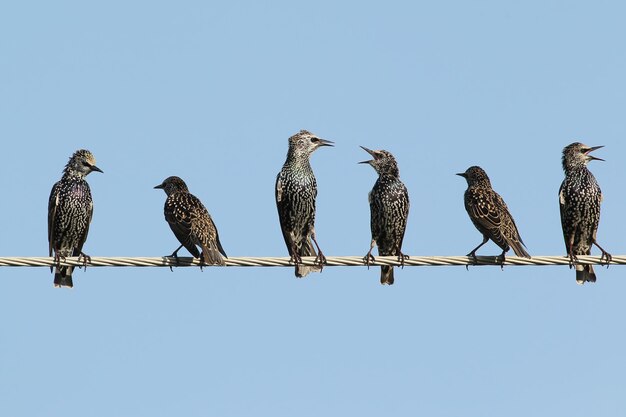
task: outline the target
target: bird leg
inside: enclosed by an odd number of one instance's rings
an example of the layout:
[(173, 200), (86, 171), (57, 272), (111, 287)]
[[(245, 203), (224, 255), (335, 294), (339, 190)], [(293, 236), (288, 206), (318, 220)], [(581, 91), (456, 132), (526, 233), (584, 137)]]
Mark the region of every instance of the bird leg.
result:
[(602, 262), (603, 259), (607, 260), (606, 261), (607, 268), (608, 268), (612, 259), (612, 255), (605, 251), (594, 239), (592, 242), (594, 244), (600, 249), (602, 253), (601, 256), (600, 261)]
[(371, 253), (373, 249), (376, 244), (376, 242), (373, 238), (371, 242), (370, 248), (363, 260), (369, 271), (370, 261), (375, 263), (375, 259), (374, 257)]
[(578, 259), (577, 257), (573, 252), (573, 238), (572, 241), (570, 243), (568, 252), (569, 260), (569, 266), (570, 270), (578, 261)]
[[(183, 246), (182, 244), (168, 257), (174, 258), (175, 260), (176, 266), (179, 266), (179, 261), (177, 253)], [(173, 272), (172, 266), (170, 265), (169, 264), (170, 271)]]
[[(483, 235), (483, 240), (481, 244), (480, 244), (469, 253), (465, 256), (471, 257), (472, 259), (472, 265), (476, 265), (477, 263), (476, 251), (486, 243), (487, 243), (489, 238), (488, 237)], [(466, 270), (468, 270), (468, 268), (469, 264), (466, 264)]]
[(397, 254), (398, 260), (400, 263), (402, 269), (404, 266), (404, 261), (407, 259), (409, 259), (409, 256), (402, 253), (400, 249), (398, 247)]
[[(60, 266), (61, 258), (64, 262), (66, 259), (66, 257), (64, 256), (60, 256), (58, 252), (59, 251), (55, 251), (54, 257), (54, 261), (53, 262), (57, 265), (55, 265), (57, 269), (61, 267)], [(53, 266), (50, 266), (51, 274), (53, 271)]]
[(303, 263), (301, 257), (298, 253), (298, 251), (295, 243), (292, 239), (291, 244), (291, 251), (290, 262), (292, 262), (296, 265)]
[[(83, 267), (85, 268), (85, 272), (88, 263), (91, 263), (91, 257), (83, 252), (81, 251), (79, 254), (78, 259), (79, 263), (82, 257), (83, 261)], [(79, 270), (81, 267), (81, 266), (79, 266)]]
[(506, 250), (503, 250), (503, 251), (499, 258), (500, 258), (500, 263), (501, 269), (502, 271), (504, 266), (505, 260), (505, 254)]
[(323, 264), (326, 264), (326, 258), (322, 252), (317, 242), (315, 237), (315, 233), (314, 232), (310, 235), (317, 248), (318, 253), (314, 261), (315, 264), (319, 264), (321, 268), (320, 267), (320, 272), (323, 268)]

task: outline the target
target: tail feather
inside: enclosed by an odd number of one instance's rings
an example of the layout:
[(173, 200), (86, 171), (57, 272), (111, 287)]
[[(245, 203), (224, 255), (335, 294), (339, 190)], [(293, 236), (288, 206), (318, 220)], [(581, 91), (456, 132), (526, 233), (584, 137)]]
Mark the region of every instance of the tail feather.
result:
[(62, 267), (55, 270), (54, 283), (54, 287), (58, 288), (65, 287), (72, 288), (73, 286), (72, 274), (74, 267)]
[(576, 265), (576, 280), (577, 284), (582, 285), (586, 282), (596, 282), (596, 276), (592, 265)]
[(216, 247), (212, 247), (202, 246), (201, 258), (205, 264), (210, 265), (218, 265), (225, 266), (225, 261), (218, 249)]
[(510, 246), (512, 248), (516, 255), (520, 257), (531, 258), (531, 257), (528, 253), (524, 247), (523, 243), (519, 242), (512, 242), (511, 241)]
[(381, 266), (381, 278), (380, 280), (383, 285), (387, 284), (388, 285), (393, 285), (394, 283), (394, 272), (393, 267), (389, 266)]

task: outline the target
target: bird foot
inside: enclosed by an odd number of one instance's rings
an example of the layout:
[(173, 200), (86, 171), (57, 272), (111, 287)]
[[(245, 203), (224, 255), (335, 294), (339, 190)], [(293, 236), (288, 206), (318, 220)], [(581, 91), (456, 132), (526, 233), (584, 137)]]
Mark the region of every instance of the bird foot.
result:
[(301, 264), (302, 262), (301, 256), (294, 250), (293, 253), (290, 258), (290, 263), (294, 263), (296, 265)]
[(327, 262), (326, 258), (324, 255), (320, 250), (313, 263), (320, 266), (320, 273), (323, 269), (323, 267)]
[(476, 266), (478, 262), (474, 250), (466, 255), (467, 257), (471, 258), (471, 259), (470, 263), (466, 264), (466, 269), (468, 272), (470, 264), (471, 265), (474, 266)]
[(369, 269), (370, 265), (370, 260), (373, 264), (375, 262), (375, 258), (374, 257), (371, 253), (371, 250), (370, 250), (363, 259), (364, 262), (368, 269)]
[(574, 267), (577, 262), (578, 264), (578, 259), (576, 255), (572, 253), (569, 253), (569, 267), (570, 269)]
[[(177, 255), (177, 251), (176, 251), (167, 257), (172, 258), (176, 259), (175, 260), (175, 266), (177, 266), (177, 268), (180, 264), (179, 259)], [(173, 272), (172, 266), (170, 263), (169, 267), (171, 272)]]
[(51, 274), (53, 271), (54, 266), (57, 268), (61, 268), (60, 267), (61, 260), (65, 261), (66, 259), (66, 257), (65, 256), (61, 256), (57, 253), (55, 252), (53, 259), (53, 263), (56, 265), (53, 266), (50, 266)]
[(610, 265), (610, 263), (612, 260), (612, 255), (607, 252), (603, 250), (600, 258), (600, 262), (602, 265), (602, 261), (604, 258), (605, 262), (604, 264), (607, 266), (607, 270)]
[(398, 256), (398, 260), (400, 263), (401, 268), (403, 269), (404, 265), (404, 261), (407, 259), (409, 259), (409, 255), (406, 255), (401, 252), (400, 252)]
[[(88, 255), (82, 252), (80, 252), (78, 259), (79, 263), (82, 257), (83, 263), (82, 267), (85, 269), (86, 272), (87, 264), (90, 263), (91, 263), (91, 257)], [(81, 269), (81, 266), (79, 266), (79, 269)]]
[(500, 267), (501, 265), (501, 270), (503, 270), (506, 259), (505, 256), (505, 251), (503, 251), (501, 255), (496, 258), (496, 262), (500, 261), (499, 262)]

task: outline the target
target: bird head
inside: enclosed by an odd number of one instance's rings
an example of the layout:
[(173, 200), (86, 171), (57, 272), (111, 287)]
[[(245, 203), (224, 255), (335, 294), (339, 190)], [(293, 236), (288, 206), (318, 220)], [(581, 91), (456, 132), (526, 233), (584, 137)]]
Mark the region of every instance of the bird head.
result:
[(605, 161), (602, 159), (589, 154), (593, 151), (601, 148), (604, 146), (599, 146), (591, 147), (578, 142), (574, 142), (563, 149), (563, 154), (562, 161), (564, 170), (569, 170), (574, 168), (586, 166), (589, 161), (594, 160)]
[(70, 158), (65, 168), (64, 172), (77, 175), (83, 177), (94, 171), (99, 172), (104, 172), (96, 166), (96, 161), (94, 155), (89, 151), (84, 149), (80, 149), (75, 152)]
[(463, 177), (467, 180), (468, 186), (477, 186), (482, 185), (486, 186), (491, 187), (489, 178), (486, 173), (481, 167), (477, 166), (470, 166), (465, 172), (455, 174)]
[(166, 178), (162, 183), (154, 187), (154, 189), (163, 189), (168, 196), (174, 193), (181, 192), (189, 192), (187, 187), (184, 181), (180, 178), (176, 176), (171, 176)]
[(308, 158), (317, 148), (324, 146), (333, 146), (334, 142), (322, 139), (318, 137), (314, 134), (306, 130), (302, 130), (289, 138), (289, 152), (298, 157), (304, 157)]
[(399, 176), (399, 171), (396, 160), (393, 155), (389, 152), (385, 150), (372, 150), (362, 146), (359, 146), (364, 150), (370, 154), (374, 158), (371, 160), (363, 161), (358, 163), (364, 164), (368, 164), (374, 168), (379, 175), (383, 175), (386, 174), (395, 176)]

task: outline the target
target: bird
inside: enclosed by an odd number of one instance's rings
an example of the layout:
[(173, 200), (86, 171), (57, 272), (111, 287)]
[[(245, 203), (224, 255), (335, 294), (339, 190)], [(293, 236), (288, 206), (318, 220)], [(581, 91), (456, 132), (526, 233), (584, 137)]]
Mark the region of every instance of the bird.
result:
[[(379, 176), (368, 196), (370, 206), (371, 218), (370, 225), (372, 238), (369, 251), (363, 259), (369, 268), (369, 262), (375, 260), (371, 253), (376, 244), (380, 256), (396, 255), (403, 266), (408, 256), (403, 254), (401, 250), (406, 228), (410, 205), (408, 191), (406, 187), (400, 179), (398, 165), (393, 155), (385, 150), (371, 150), (365, 147), (360, 146), (374, 158), (360, 163), (372, 166)], [(381, 268), (381, 284), (393, 285), (394, 281), (393, 267), (384, 265)]]
[(563, 148), (562, 163), (565, 176), (559, 190), (559, 199), (561, 223), (566, 250), (570, 260), (570, 268), (575, 264), (576, 274), (576, 282), (581, 285), (587, 282), (596, 282), (596, 276), (592, 266), (576, 264), (577, 255), (590, 255), (592, 245), (596, 245), (602, 252), (601, 258), (606, 260), (607, 266), (613, 257), (597, 243), (596, 236), (599, 223), (601, 202), (603, 198), (601, 190), (593, 174), (588, 170), (587, 165), (589, 161), (594, 160), (605, 161), (589, 154), (594, 151), (604, 146), (590, 147), (579, 142), (575, 142)]
[(85, 267), (92, 259), (82, 251), (83, 246), (86, 241), (93, 212), (93, 202), (90, 188), (85, 178), (91, 172), (103, 172), (96, 164), (95, 156), (89, 150), (81, 149), (73, 153), (65, 167), (61, 179), (53, 185), (49, 198), (48, 209), (48, 228), (49, 256), (54, 255), (55, 264), (54, 287), (73, 287), (72, 274), (74, 267), (68, 266), (60, 266), (61, 259), (72, 256), (82, 257)]
[[(321, 272), (326, 259), (321, 250), (316, 239), (314, 224), (316, 211), (317, 184), (310, 162), (310, 156), (317, 149), (324, 146), (333, 146), (334, 142), (320, 138), (307, 130), (301, 130), (288, 139), (289, 144), (286, 160), (276, 179), (275, 188), (275, 197), (281, 230), (292, 262), (295, 264), (295, 277), (303, 277), (312, 272)], [(315, 266), (302, 265), (302, 256), (315, 256)], [(317, 253), (312, 244), (311, 239), (317, 248)]]
[(468, 187), (464, 194), (464, 202), (465, 208), (473, 224), (483, 236), (483, 242), (466, 255), (476, 261), (476, 251), (490, 239), (503, 250), (500, 259), (502, 267), (505, 261), (505, 254), (511, 247), (517, 256), (530, 258), (514, 221), (502, 197), (493, 190), (489, 178), (484, 170), (478, 166), (471, 166), (465, 172), (455, 174), (464, 177), (467, 181)]
[[(176, 237), (181, 244), (170, 256), (178, 260), (178, 251), (184, 246), (194, 257), (200, 259), (201, 265), (225, 265), (226, 254), (221, 244), (217, 229), (209, 213), (198, 197), (190, 193), (186, 183), (180, 178), (176, 176), (170, 176), (153, 189), (163, 189), (167, 196), (164, 206), (164, 213), (165, 219)], [(201, 246), (202, 252), (199, 252), (197, 246)]]

